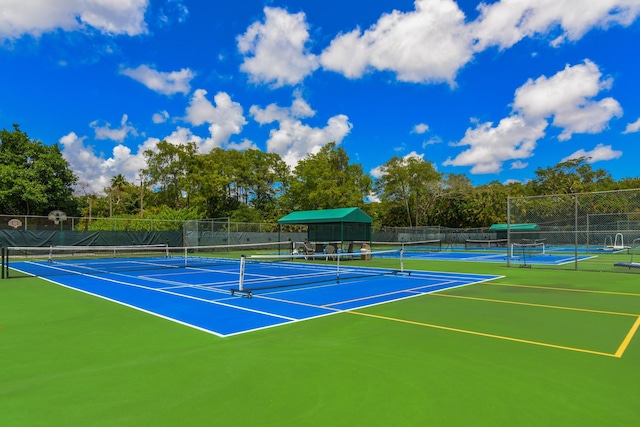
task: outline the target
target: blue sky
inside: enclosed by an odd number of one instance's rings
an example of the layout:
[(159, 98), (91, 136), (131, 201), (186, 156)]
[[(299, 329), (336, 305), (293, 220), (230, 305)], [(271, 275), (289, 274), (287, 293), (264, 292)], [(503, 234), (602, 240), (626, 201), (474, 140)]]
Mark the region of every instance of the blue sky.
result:
[(462, 0), (277, 1), (113, 0), (0, 0), (0, 128), (10, 129), (15, 122), (33, 138), (48, 144), (59, 143), (74, 172), (94, 193), (100, 193), (119, 172), (135, 183), (145, 163), (142, 153), (163, 139), (179, 145), (194, 140), (202, 153), (218, 146), (227, 149), (255, 148), (279, 154), (291, 165), (334, 140), (367, 172), (377, 178), (380, 166), (394, 156), (417, 156), (432, 163), (440, 172), (465, 174), (476, 184), (531, 180), (537, 168), (545, 168), (574, 157), (588, 156), (594, 168), (607, 170), (616, 179), (637, 176), (640, 128), (640, 0), (506, 0), (481, 2)]

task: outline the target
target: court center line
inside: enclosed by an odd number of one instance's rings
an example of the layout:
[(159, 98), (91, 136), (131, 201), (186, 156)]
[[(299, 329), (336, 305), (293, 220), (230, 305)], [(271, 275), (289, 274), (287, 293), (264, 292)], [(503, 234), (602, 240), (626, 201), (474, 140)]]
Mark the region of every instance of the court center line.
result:
[(640, 297), (640, 294), (635, 293), (631, 293), (610, 291), (604, 291), (583, 289), (563, 288), (550, 287), (542, 286), (526, 285), (522, 285), (502, 283), (492, 283), (486, 282), (485, 284), (493, 286), (517, 287), (550, 290), (554, 290), (574, 292), (592, 293), (599, 294), (605, 294), (627, 296), (633, 296)]
[(616, 357), (622, 357), (627, 348), (635, 334), (640, 326), (640, 317), (639, 315), (634, 324), (629, 331), (618, 349), (615, 353)]
[(432, 296), (453, 298), (473, 300), (507, 304), (519, 305), (535, 307), (556, 309), (563, 310), (586, 312), (601, 314), (617, 315), (624, 316), (635, 317), (639, 315), (636, 313), (629, 313), (615, 312), (592, 309), (579, 308), (532, 303), (484, 298), (438, 293), (433, 293)]
[(480, 332), (461, 329), (439, 325), (436, 325), (420, 322), (377, 315), (348, 310), (347, 313), (368, 317), (397, 322), (438, 329), (456, 332), (485, 337), (540, 346), (558, 349), (597, 355), (611, 357), (620, 357), (616, 354), (613, 354), (584, 349), (570, 347), (522, 339)]

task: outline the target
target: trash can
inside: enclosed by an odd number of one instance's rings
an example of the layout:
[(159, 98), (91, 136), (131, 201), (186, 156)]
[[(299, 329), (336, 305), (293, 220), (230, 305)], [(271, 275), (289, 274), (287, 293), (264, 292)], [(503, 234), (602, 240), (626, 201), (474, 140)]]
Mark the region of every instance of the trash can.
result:
[(363, 244), (360, 251), (361, 255), (361, 260), (371, 260), (371, 252), (370, 245), (366, 244)]

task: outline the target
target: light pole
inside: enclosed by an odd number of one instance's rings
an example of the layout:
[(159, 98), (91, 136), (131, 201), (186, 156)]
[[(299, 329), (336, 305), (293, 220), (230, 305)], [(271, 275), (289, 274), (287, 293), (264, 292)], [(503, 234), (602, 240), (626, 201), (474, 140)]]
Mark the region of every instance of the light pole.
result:
[(143, 216), (143, 207), (144, 187), (144, 177), (141, 173), (140, 178), (140, 217), (142, 220)]

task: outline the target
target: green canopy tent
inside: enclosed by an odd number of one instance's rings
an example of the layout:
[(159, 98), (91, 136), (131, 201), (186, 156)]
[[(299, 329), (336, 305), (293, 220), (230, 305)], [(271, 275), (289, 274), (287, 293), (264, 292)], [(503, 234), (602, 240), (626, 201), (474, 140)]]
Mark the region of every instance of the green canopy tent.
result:
[(535, 240), (539, 239), (540, 228), (538, 224), (526, 223), (520, 224), (494, 224), (490, 226), (489, 231), (496, 233), (496, 239), (508, 239), (507, 233), (509, 228), (511, 233), (515, 233), (520, 240)]
[(342, 247), (344, 242), (362, 241), (371, 242), (372, 232), (372, 224), (373, 220), (363, 211), (355, 206), (351, 208), (344, 208), (293, 212), (281, 218), (277, 222), (280, 230), (282, 225), (294, 224), (297, 225), (307, 225), (307, 240), (310, 242), (340, 242), (340, 247)]

